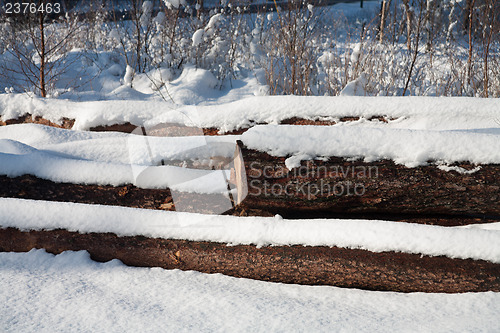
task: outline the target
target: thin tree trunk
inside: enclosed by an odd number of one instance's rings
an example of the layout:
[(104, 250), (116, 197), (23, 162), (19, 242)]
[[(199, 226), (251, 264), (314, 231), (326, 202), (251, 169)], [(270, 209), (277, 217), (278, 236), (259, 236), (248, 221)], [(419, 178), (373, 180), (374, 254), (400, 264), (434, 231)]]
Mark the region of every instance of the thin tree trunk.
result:
[(390, 3), (390, 1), (384, 0), (382, 3), (381, 16), (380, 23), (379, 40), (381, 44), (383, 41), (384, 36), (384, 32), (386, 16), (387, 8), (389, 7)]
[(488, 88), (489, 84), (488, 61), (489, 55), (492, 39), (494, 33), (498, 33), (497, 28), (494, 24), (497, 24), (496, 11), (496, 0), (492, 0), (491, 3), (489, 0), (486, 4), (487, 10), (483, 13), (486, 23), (486, 27), (482, 28), (487, 30), (485, 32), (483, 29), (483, 36), (482, 34), (483, 42), (483, 50), (484, 54), (483, 61), (484, 68), (483, 79), (483, 97), (488, 97), (489, 95)]
[(425, 23), (427, 39), (426, 44), (426, 52), (429, 53), (430, 59), (430, 65), (432, 68), (433, 54), (432, 50), (433, 46), (434, 22), (434, 21), (436, 6), (434, 1), (432, 0), (427, 0), (426, 5), (426, 16)]
[(398, 2), (399, 1), (395, 1), (394, 4), (394, 12), (392, 22), (392, 45), (394, 46), (396, 38), (396, 21), (398, 14), (397, 8)]
[(175, 34), (177, 26), (178, 21), (180, 16), (180, 5), (179, 8), (177, 8), (175, 19), (173, 23), (172, 32), (170, 40), (170, 44), (169, 51), (170, 55), (173, 56), (173, 47), (175, 39)]
[(204, 0), (197, 0), (198, 9), (197, 10), (197, 17), (199, 20), (203, 11), (204, 4)]
[(413, 54), (412, 60), (407, 78), (404, 90), (403, 91), (403, 96), (405, 96), (408, 89), (411, 78), (418, 54), (419, 42), (421, 33), (422, 17), (422, 13), (420, 13), (418, 22), (417, 27), (415, 47)]
[(411, 26), (412, 16), (410, 11), (409, 0), (403, 0), (405, 8), (406, 15), (407, 35), (407, 47), (410, 52), (411, 52)]
[(472, 55), (473, 47), (472, 36), (472, 32), (473, 16), (474, 10), (475, 0), (471, 0), (468, 4), (468, 36), (469, 48), (468, 61), (467, 74), (467, 78), (469, 85), (472, 83)]
[(39, 20), (40, 38), (40, 92), (42, 97), (46, 97), (46, 84), (45, 80), (46, 60), (46, 51), (45, 42), (44, 19), (44, 14), (40, 12), (39, 16), (40, 22)]

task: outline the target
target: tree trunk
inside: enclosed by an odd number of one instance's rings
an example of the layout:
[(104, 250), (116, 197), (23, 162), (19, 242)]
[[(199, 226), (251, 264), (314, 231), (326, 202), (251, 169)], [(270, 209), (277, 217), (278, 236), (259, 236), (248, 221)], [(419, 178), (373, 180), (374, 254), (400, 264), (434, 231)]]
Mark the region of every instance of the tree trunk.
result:
[(411, 26), (412, 20), (412, 16), (410, 11), (409, 0), (403, 0), (403, 1), (405, 8), (406, 17), (407, 33), (407, 47), (409, 52), (411, 52), (411, 30), (412, 32)]
[(469, 51), (468, 55), (467, 72), (467, 80), (469, 85), (473, 84), (472, 76), (472, 72), (473, 40), (473, 16), (474, 12), (475, 0), (468, 0), (467, 2), (467, 6), (468, 12), (466, 12), (468, 19), (468, 39)]
[(381, 44), (383, 42), (385, 25), (386, 17), (387, 12), (390, 5), (390, 0), (385, 0), (383, 1), (382, 1), (380, 25), (379, 36), (379, 40)]
[[(376, 214), (394, 215), (407, 214), (419, 216), (447, 215), (459, 218), (465, 216), (477, 216), (490, 217), (500, 220), (500, 164), (482, 165), (479, 169), (465, 162), (456, 166), (466, 170), (474, 169), (467, 174), (460, 174), (455, 171), (444, 171), (433, 165), (408, 168), (388, 160), (384, 160), (368, 163), (359, 160), (351, 161), (337, 157), (331, 157), (326, 161), (317, 160), (303, 161), (300, 167), (288, 170), (285, 165), (285, 157), (272, 157), (266, 153), (248, 149), (239, 141), (238, 145), (244, 162), (248, 193), (244, 199), (238, 201), (243, 208), (262, 209), (291, 218), (309, 213), (318, 214), (322, 212), (327, 216), (334, 214)], [(236, 180), (237, 186), (241, 186), (242, 180)]]
[(388, 252), (376, 253), (364, 250), (321, 246), (271, 246), (258, 248), (253, 245), (236, 245), (228, 246), (222, 243), (151, 238), (142, 236), (126, 237), (119, 237), (111, 233), (93, 233), (83, 234), (61, 230), (23, 231), (12, 228), (0, 229), (0, 251), (28, 252), (33, 248), (44, 248), (47, 252), (56, 254), (70, 250), (74, 251), (85, 250), (89, 252), (92, 259), (103, 262), (119, 258), (125, 265), (145, 267), (161, 267), (169, 269), (194, 270), (207, 273), (221, 273), (230, 276), (285, 283), (313, 285), (327, 285), (374, 290), (405, 292), (469, 292), (500, 291), (500, 265), (481, 260), (452, 259), (443, 256), (433, 257), (396, 252)]
[(197, 0), (196, 3), (196, 4), (198, 8), (196, 9), (197, 11), (197, 18), (200, 19), (201, 17), (202, 11), (203, 13), (204, 4), (204, 0)]
[(46, 47), (45, 42), (44, 19), (44, 14), (40, 11), (39, 18), (40, 41), (40, 93), (42, 97), (46, 97), (46, 84), (45, 80), (46, 62)]

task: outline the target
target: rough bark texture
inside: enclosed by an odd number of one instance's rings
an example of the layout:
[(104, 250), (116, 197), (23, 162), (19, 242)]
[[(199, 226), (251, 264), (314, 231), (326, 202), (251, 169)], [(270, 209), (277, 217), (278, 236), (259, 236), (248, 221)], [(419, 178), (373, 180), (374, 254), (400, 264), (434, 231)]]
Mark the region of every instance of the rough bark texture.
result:
[[(351, 161), (333, 156), (326, 161), (316, 160), (302, 162), (301, 167), (289, 171), (285, 165), (285, 157), (274, 157), (259, 151), (248, 149), (239, 141), (245, 166), (248, 185), (248, 195), (241, 204), (242, 208), (260, 208), (289, 217), (308, 214), (365, 214), (399, 215), (440, 216), (500, 220), (500, 165), (483, 165), (480, 170), (471, 174), (460, 174), (454, 171), (443, 171), (432, 165), (410, 168), (385, 160), (368, 163), (359, 160)], [(474, 169), (472, 165), (464, 163), (457, 165), (466, 169)]]
[(98, 126), (90, 128), (90, 131), (102, 132), (106, 132), (110, 131), (119, 132), (130, 133), (138, 128), (137, 127), (137, 126), (127, 122), (128, 123), (120, 124), (106, 125), (102, 126)]
[[(143, 189), (130, 185), (117, 187), (94, 185), (85, 185), (66, 183), (56, 183), (29, 175), (25, 175), (20, 177), (12, 178), (0, 175), (0, 197), (7, 197), (38, 200), (73, 202), (78, 203), (121, 206), (172, 211), (176, 209), (170, 189)], [(227, 204), (227, 200), (224, 196), (215, 194), (203, 194), (175, 192), (176, 201), (183, 204), (184, 209), (188, 211), (207, 214), (219, 213), (225, 211), (216, 205)], [(189, 203), (193, 207), (187, 207), (185, 203)]]
[[(174, 211), (176, 207), (169, 189), (143, 189), (128, 185), (118, 187), (93, 185), (85, 185), (66, 183), (57, 183), (35, 177), (31, 175), (25, 175), (20, 177), (11, 178), (4, 176), (0, 176), (0, 197), (6, 197), (39, 200), (73, 202), (77, 203), (111, 205), (138, 208)], [(278, 213), (285, 217), (292, 218), (314, 218), (329, 217), (351, 219), (370, 219), (387, 220), (434, 225), (449, 226), (494, 222), (500, 219), (447, 215), (361, 213), (329, 213), (321, 211), (272, 210), (272, 207), (254, 208), (241, 206), (228, 210), (224, 214), (239, 216), (273, 216)], [(214, 195), (186, 193), (176, 193), (176, 199), (191, 203), (193, 211), (208, 214), (220, 213), (225, 210), (216, 204), (227, 202), (225, 198), (218, 195)]]
[[(57, 253), (67, 250), (88, 250), (94, 260), (105, 261), (117, 258), (127, 265), (201, 271), (276, 282), (321, 285), (404, 292), (461, 292), (500, 291), (500, 265), (484, 261), (454, 259), (390, 252), (381, 253), (332, 247), (279, 246), (258, 248), (251, 245), (229, 246), (220, 243), (146, 238), (141, 236), (119, 237), (110, 233), (96, 233), (82, 234), (64, 230), (22, 231), (12, 228), (0, 229), (0, 251), (28, 251), (33, 248), (45, 248), (48, 252)], [(304, 161), (301, 168), (288, 171), (284, 165), (285, 158), (277, 158), (264, 153), (247, 149), (240, 143), (249, 194), (238, 207), (226, 213), (236, 215), (272, 215), (278, 213), (288, 218), (337, 217), (348, 218), (370, 218), (444, 225), (456, 225), (500, 221), (500, 165), (486, 165), (471, 175), (442, 171), (433, 166), (428, 166), (409, 169), (389, 161), (366, 163), (333, 157), (326, 161)], [(0, 197), (6, 197), (99, 204), (168, 210), (176, 210), (170, 190), (140, 189), (130, 185), (120, 187), (56, 183), (27, 175), (15, 178), (0, 176)], [(190, 202), (195, 211), (203, 213), (222, 212), (210, 202), (219, 202), (218, 197), (207, 201), (207, 195), (177, 194), (177, 198)], [(28, 116), (23, 119), (9, 123), (36, 122), (70, 129), (74, 122), (66, 119), (61, 126), (37, 117)], [(167, 133), (155, 133), (159, 135), (181, 135), (186, 132), (186, 127), (168, 126)], [(334, 186), (341, 184), (345, 188), (351, 182), (351, 193), (338, 194)], [(131, 132), (137, 127), (125, 124), (111, 129)], [(282, 122), (296, 124), (311, 124), (309, 120), (293, 119)], [(204, 135), (217, 135), (217, 129), (203, 129)], [(320, 189), (329, 188), (331, 193), (314, 191), (313, 185)], [(464, 163), (458, 166), (471, 170), (474, 166)], [(277, 190), (286, 188), (287, 192), (277, 194)], [(359, 196), (359, 185), (363, 187), (363, 194)], [(313, 124), (332, 125), (326, 122)], [(201, 130), (192, 127), (193, 133)], [(342, 121), (358, 120), (346, 118)]]
[[(116, 187), (111, 186), (85, 185), (66, 183), (57, 183), (47, 180), (42, 179), (29, 175), (25, 175), (20, 177), (12, 178), (4, 176), (0, 176), (0, 197), (9, 197), (27, 199), (54, 201), (61, 201), (81, 203), (111, 205), (153, 209), (161, 209), (172, 202), (172, 197), (169, 189), (152, 189), (144, 190), (131, 185)], [(172, 206), (169, 210), (174, 210)]]
[(127, 265), (149, 267), (156, 266), (171, 269), (194, 270), (207, 273), (220, 273), (232, 276), (256, 279), (267, 281), (315, 285), (330, 285), (375, 290), (406, 292), (463, 292), (500, 291), (500, 265), (484, 261), (453, 259), (442, 257), (431, 257), (393, 252), (377, 253), (361, 250), (354, 250), (331, 247), (278, 246), (258, 248), (251, 245), (228, 246), (220, 243), (159, 239), (140, 237), (119, 237), (110, 233), (99, 233), (81, 234), (64, 230), (23, 232), (13, 228), (0, 229), (0, 251), (24, 252), (36, 248), (43, 248), (52, 254), (68, 250), (88, 250), (93, 260), (106, 261), (117, 258)]
[(3, 121), (0, 115), (0, 126), (10, 125), (10, 124), (33, 123), (40, 124), (60, 128), (71, 129), (75, 122), (73, 119), (63, 118), (61, 121), (61, 125), (50, 121), (39, 116), (34, 117), (30, 114), (14, 119)]

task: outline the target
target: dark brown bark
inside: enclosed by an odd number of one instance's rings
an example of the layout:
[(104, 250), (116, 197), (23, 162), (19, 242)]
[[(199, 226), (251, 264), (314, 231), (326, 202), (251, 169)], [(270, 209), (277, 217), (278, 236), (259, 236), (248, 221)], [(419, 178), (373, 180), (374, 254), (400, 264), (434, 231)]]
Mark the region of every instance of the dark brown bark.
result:
[(28, 114), (15, 119), (11, 119), (9, 120), (3, 121), (0, 115), (0, 126), (15, 124), (29, 123), (33, 123), (60, 128), (71, 129), (74, 124), (75, 120), (66, 118), (61, 119), (61, 124), (57, 124), (41, 117), (37, 116), (33, 117), (33, 116)]
[(29, 175), (25, 175), (20, 177), (11, 178), (4, 176), (0, 176), (0, 197), (7, 197), (25, 199), (73, 202), (77, 203), (98, 204), (153, 209), (165, 209), (161, 207), (170, 207), (169, 211), (175, 209), (168, 204), (172, 202), (172, 197), (169, 189), (141, 189), (131, 185), (116, 187), (111, 186), (85, 185), (65, 183), (57, 183), (47, 180), (42, 179)]
[(0, 251), (24, 252), (36, 248), (43, 248), (55, 254), (68, 250), (87, 250), (93, 260), (102, 261), (118, 259), (130, 266), (151, 267), (155, 266), (171, 269), (194, 270), (207, 273), (220, 273), (232, 276), (277, 282), (313, 285), (328, 285), (375, 290), (407, 292), (465, 292), (500, 291), (500, 265), (484, 261), (443, 258), (393, 252), (375, 253), (363, 250), (355, 250), (332, 247), (279, 246), (258, 248), (251, 245), (228, 246), (218, 243), (146, 238), (141, 236), (129, 237), (119, 237), (110, 233), (98, 233), (82, 234), (63, 230), (23, 232), (12, 228), (0, 229)]
[[(286, 217), (303, 216), (308, 213), (319, 214), (368, 214), (373, 213), (389, 215), (408, 214), (419, 216), (443, 214), (458, 217), (487, 217), (500, 220), (500, 164), (483, 165), (479, 171), (469, 174), (460, 174), (454, 171), (443, 171), (432, 165), (408, 168), (388, 160), (384, 160), (368, 163), (359, 160), (353, 161), (331, 156), (327, 161), (316, 160), (303, 161), (301, 167), (289, 171), (285, 165), (285, 157), (274, 157), (259, 151), (247, 149), (242, 143), (238, 142), (244, 161), (248, 186), (248, 194), (241, 204), (243, 208), (265, 209), (271, 212), (282, 214)], [(471, 170), (474, 166), (463, 162), (460, 167)]]
[[(20, 177), (12, 178), (0, 175), (0, 197), (5, 197), (38, 200), (72, 202), (76, 203), (110, 205), (128, 207), (172, 211), (176, 209), (170, 189), (143, 189), (130, 185), (115, 187), (111, 186), (87, 185), (64, 183), (56, 183), (29, 175), (25, 175)], [(185, 207), (185, 202), (193, 205), (189, 211), (208, 214), (220, 213), (225, 211), (222, 205), (228, 201), (223, 195), (215, 194), (204, 194), (175, 192), (175, 201)]]
[[(87, 185), (64, 183), (56, 183), (29, 175), (25, 175), (20, 177), (12, 178), (0, 175), (0, 197), (6, 197), (26, 199), (109, 205), (137, 208), (174, 211), (176, 207), (169, 189), (141, 189), (131, 185), (117, 187), (109, 186)], [(406, 214), (388, 214), (372, 212), (366, 213), (351, 213), (353, 212), (327, 214), (323, 211), (313, 211), (309, 210), (299, 211), (292, 209), (275, 211), (272, 207), (255, 208), (245, 207), (237, 207), (226, 212), (225, 214), (240, 216), (273, 216), (277, 213), (289, 218), (316, 218), (327, 217), (351, 219), (371, 219), (400, 221), (423, 224), (449, 226), (495, 222), (500, 219), (486, 218), (482, 216), (473, 216)], [(193, 209), (201, 213), (210, 214), (219, 213), (224, 210), (216, 204), (227, 201), (222, 196), (205, 194), (201, 195), (187, 193), (176, 193), (176, 200), (185, 200), (193, 203)]]
[[(39, 52), (40, 58), (40, 93), (42, 97), (46, 97), (46, 84), (45, 80), (46, 64), (46, 52), (44, 23), (44, 19), (45, 15), (41, 12), (39, 14), (40, 43), (40, 48)], [(45, 2), (41, 2), (42, 4)]]

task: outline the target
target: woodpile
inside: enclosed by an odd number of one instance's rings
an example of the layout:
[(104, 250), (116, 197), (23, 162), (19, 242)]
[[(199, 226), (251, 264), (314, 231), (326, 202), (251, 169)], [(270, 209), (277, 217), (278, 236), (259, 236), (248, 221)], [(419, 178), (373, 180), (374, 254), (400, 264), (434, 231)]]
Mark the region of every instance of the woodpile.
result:
[[(302, 161), (300, 167), (289, 170), (285, 164), (286, 157), (276, 157), (260, 151), (249, 149), (239, 140), (231, 167), (231, 182), (237, 192), (231, 199), (235, 206), (225, 214), (271, 216), (279, 214), (286, 218), (320, 218), (375, 219), (452, 226), (500, 221), (500, 165), (493, 164), (477, 166), (459, 162), (448, 172), (433, 164), (411, 168), (386, 160), (367, 163), (360, 160), (350, 160), (333, 156), (327, 159)], [(480, 260), (433, 257), (397, 252), (371, 252), (366, 250), (319, 246), (264, 246), (244, 245), (228, 246), (223, 243), (151, 238), (140, 236), (122, 237), (109, 233), (81, 233), (64, 230), (41, 230), (23, 231), (11, 228), (0, 228), (0, 251), (28, 251), (34, 248), (43, 248), (52, 254), (68, 250), (88, 250), (93, 259), (100, 261), (119, 259), (127, 265), (201, 271), (276, 282), (335, 286), (401, 292), (461, 292), (500, 291), (500, 264)], [(0, 176), (0, 197), (110, 205), (162, 210), (176, 210), (171, 189), (141, 189), (129, 184), (121, 187), (58, 183), (27, 175), (14, 178)], [(197, 212), (209, 214), (221, 210), (210, 206), (210, 199), (198, 201), (195, 194), (181, 193), (176, 196), (184, 196), (196, 206)], [(96, 127), (92, 130), (115, 130), (131, 132), (138, 128), (131, 124)], [(28, 117), (6, 123), (33, 122), (54, 124), (37, 117)], [(173, 136), (186, 132), (186, 128), (181, 126), (168, 126)], [(202, 132), (206, 135), (218, 135), (218, 129), (191, 129), (195, 132)], [(291, 119), (282, 123), (311, 124), (309, 120)], [(71, 128), (72, 120), (65, 120), (60, 127)], [(316, 125), (332, 125), (328, 121)], [(244, 132), (243, 128), (231, 134)], [(357, 120), (345, 118), (340, 121)]]

